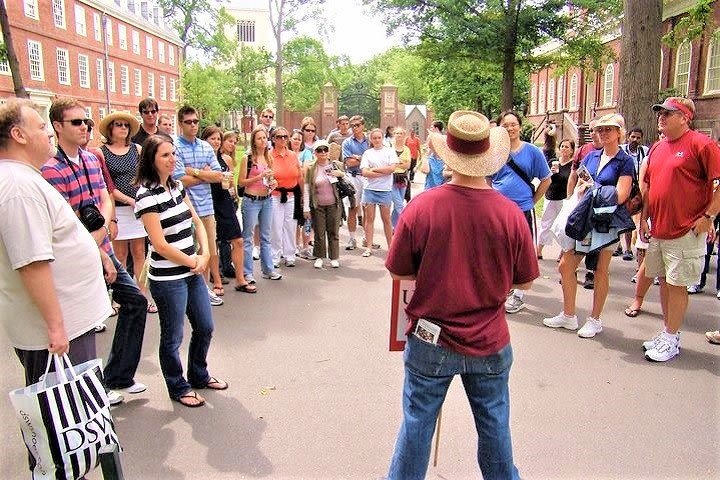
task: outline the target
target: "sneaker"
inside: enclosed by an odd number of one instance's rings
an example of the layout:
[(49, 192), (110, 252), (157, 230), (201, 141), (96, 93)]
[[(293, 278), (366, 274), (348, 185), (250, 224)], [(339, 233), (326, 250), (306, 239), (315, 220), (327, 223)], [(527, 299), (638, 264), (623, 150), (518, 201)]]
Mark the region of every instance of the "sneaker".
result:
[(283, 277), (282, 276), (281, 274), (275, 271), (273, 271), (269, 273), (263, 273), (262, 276), (263, 278), (273, 280), (279, 280)]
[(543, 319), (543, 324), (548, 327), (555, 328), (560, 328), (560, 327), (571, 330), (577, 330), (578, 326), (578, 319), (576, 315), (568, 316), (563, 313), (565, 312), (560, 312), (559, 314), (553, 317)]
[(357, 248), (357, 244), (356, 239), (350, 239), (348, 243), (345, 248), (345, 250), (354, 250)]
[(109, 401), (109, 405), (113, 406), (118, 405), (124, 402), (124, 398), (122, 394), (121, 395), (118, 391), (112, 390), (108, 390), (107, 392), (107, 396)]
[(118, 389), (115, 391), (131, 394), (135, 394), (143, 392), (147, 390), (147, 386), (139, 382), (133, 382), (135, 383), (131, 386), (126, 388)]
[(585, 279), (583, 284), (583, 288), (591, 290), (594, 289), (594, 273), (592, 272), (587, 272), (585, 276)]
[(643, 351), (647, 351), (655, 348), (656, 345), (663, 331), (661, 329), (651, 340), (643, 342), (642, 347)]
[(287, 260), (286, 258), (285, 265), (287, 267), (295, 267), (295, 260)]
[(252, 253), (253, 260), (259, 260), (260, 258), (260, 250), (258, 246), (253, 246)]
[(330, 263), (332, 268), (339, 268), (340, 266), (340, 264), (338, 260), (331, 260), (331, 262)]
[(720, 345), (720, 331), (715, 330), (717, 331), (709, 331), (705, 333), (705, 335), (708, 341), (713, 344)]
[(670, 334), (664, 331), (659, 337), (653, 349), (650, 349), (645, 352), (645, 358), (650, 361), (659, 362), (664, 362), (669, 360), (679, 354), (679, 336), (676, 334)]
[(209, 288), (208, 289), (208, 294), (211, 306), (218, 306), (223, 305), (224, 301), (218, 296)]
[(522, 298), (518, 297), (513, 292), (507, 299), (505, 303), (505, 308), (506, 312), (511, 314), (516, 313), (523, 309), (526, 306)]
[(255, 280), (254, 276), (250, 275), (245, 275), (244, 277), (246, 282), (249, 284), (256, 284), (256, 280)]
[(600, 319), (595, 319), (591, 317), (588, 317), (585, 324), (578, 330), (577, 335), (582, 338), (591, 338), (602, 331), (602, 324)]
[(718, 290), (716, 297), (719, 301), (720, 299), (720, 290)]
[(637, 275), (639, 274), (635, 273), (631, 279), (631, 283), (637, 283)]
[[(378, 249), (380, 248), (380, 244), (373, 243), (372, 246), (373, 249)], [(362, 246), (367, 248), (367, 241), (364, 237), (362, 241)]]
[(105, 331), (106, 331), (107, 327), (105, 323), (99, 323), (94, 327), (95, 333), (101, 333)]
[(615, 257), (620, 256), (624, 253), (623, 252), (620, 246), (613, 252), (612, 256)]
[(698, 283), (698, 285), (692, 285), (687, 287), (687, 290), (688, 294), (695, 294), (702, 293), (704, 288), (705, 287), (701, 287)]
[(319, 258), (315, 260), (314, 264), (314, 268), (319, 269), (321, 269), (323, 266), (323, 259)]
[(634, 259), (634, 255), (633, 255), (632, 251), (627, 251), (622, 255), (622, 259), (625, 261), (630, 261)]

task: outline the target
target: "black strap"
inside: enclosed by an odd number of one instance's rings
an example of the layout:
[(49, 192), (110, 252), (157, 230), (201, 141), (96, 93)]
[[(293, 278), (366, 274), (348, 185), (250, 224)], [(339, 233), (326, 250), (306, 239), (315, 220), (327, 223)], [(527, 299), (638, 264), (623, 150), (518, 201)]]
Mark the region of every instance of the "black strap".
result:
[[(74, 164), (58, 143), (57, 148), (58, 152), (62, 154), (63, 159), (65, 160), (72, 172), (80, 188), (81, 194), (81, 203), (80, 207), (82, 207), (82, 186), (80, 182), (76, 172), (74, 168)], [(90, 179), (85, 166), (83, 156), (82, 158), (82, 153), (78, 150), (78, 156), (84, 175), (86, 179), (90, 195), (90, 200), (92, 204), (95, 204), (94, 195)]]
[(513, 157), (509, 154), (507, 165), (527, 184), (530, 188), (532, 193), (535, 194), (535, 187), (532, 182), (528, 175), (515, 163)]

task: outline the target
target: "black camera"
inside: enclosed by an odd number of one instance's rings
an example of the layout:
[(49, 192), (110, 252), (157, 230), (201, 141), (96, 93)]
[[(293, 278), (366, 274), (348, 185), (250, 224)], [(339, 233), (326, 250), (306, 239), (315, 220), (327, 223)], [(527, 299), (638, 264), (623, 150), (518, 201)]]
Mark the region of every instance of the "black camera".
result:
[(79, 218), (80, 220), (90, 233), (104, 227), (105, 219), (95, 204), (90, 204), (79, 208)]

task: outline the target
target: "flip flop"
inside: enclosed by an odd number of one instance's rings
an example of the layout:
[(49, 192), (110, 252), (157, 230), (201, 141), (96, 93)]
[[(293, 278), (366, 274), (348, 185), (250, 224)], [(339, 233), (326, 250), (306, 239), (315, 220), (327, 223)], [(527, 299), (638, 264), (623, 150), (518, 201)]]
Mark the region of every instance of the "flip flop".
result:
[(210, 378), (207, 384), (203, 387), (201, 388), (205, 388), (213, 390), (224, 390), (228, 389), (228, 383), (220, 380), (214, 377), (210, 377)]
[(214, 286), (212, 290), (213, 290), (213, 293), (218, 296), (224, 296), (224, 289), (221, 285), (220, 287)]
[(245, 283), (247, 284), (239, 285), (235, 285), (234, 290), (240, 292), (245, 292), (243, 293), (253, 294), (257, 293), (257, 288), (256, 286), (249, 283)]
[(624, 311), (625, 315), (631, 318), (635, 318), (636, 317), (641, 313), (641, 309), (640, 308), (636, 309), (630, 308), (632, 307), (627, 307)]
[[(195, 390), (181, 396), (177, 399), (175, 401), (186, 407), (191, 408), (196, 408), (205, 405), (205, 400), (200, 397)], [(189, 401), (182, 399), (194, 399)]]

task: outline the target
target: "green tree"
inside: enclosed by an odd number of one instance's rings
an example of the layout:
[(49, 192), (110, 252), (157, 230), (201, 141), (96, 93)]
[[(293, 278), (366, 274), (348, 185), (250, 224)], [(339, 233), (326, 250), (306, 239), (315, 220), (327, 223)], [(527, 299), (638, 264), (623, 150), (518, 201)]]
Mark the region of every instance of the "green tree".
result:
[(283, 57), (284, 65), (282, 81), (284, 87), (285, 105), (294, 111), (307, 112), (317, 105), (320, 100), (323, 85), (330, 80), (330, 73), (331, 61), (321, 42), (315, 39), (305, 36), (301, 36), (288, 41), (283, 47)]
[(182, 56), (186, 59), (187, 47), (197, 48), (212, 55), (227, 58), (231, 53), (234, 44), (224, 34), (225, 27), (234, 21), (221, 5), (226, 0), (158, 0), (158, 4), (163, 9), (164, 17), (169, 20), (183, 42)]
[(257, 49), (241, 44), (233, 57), (233, 61), (227, 73), (229, 80), (231, 95), (233, 99), (231, 106), (233, 110), (243, 111), (246, 106), (259, 110), (269, 103), (274, 90), (268, 81), (268, 70), (273, 65), (271, 54), (264, 49)]
[(218, 68), (212, 65), (205, 65), (195, 61), (187, 61), (181, 68), (181, 103), (190, 105), (198, 109), (203, 120), (203, 125), (220, 122), (231, 109), (235, 100), (232, 93), (230, 77), (227, 70)]
[(375, 56), (368, 61), (364, 67), (372, 71), (376, 79), (378, 86), (389, 83), (398, 87), (399, 102), (406, 104), (425, 104), (428, 100), (428, 83), (422, 74), (425, 62), (422, 57), (417, 54), (414, 49), (405, 47), (394, 47), (389, 50)]

